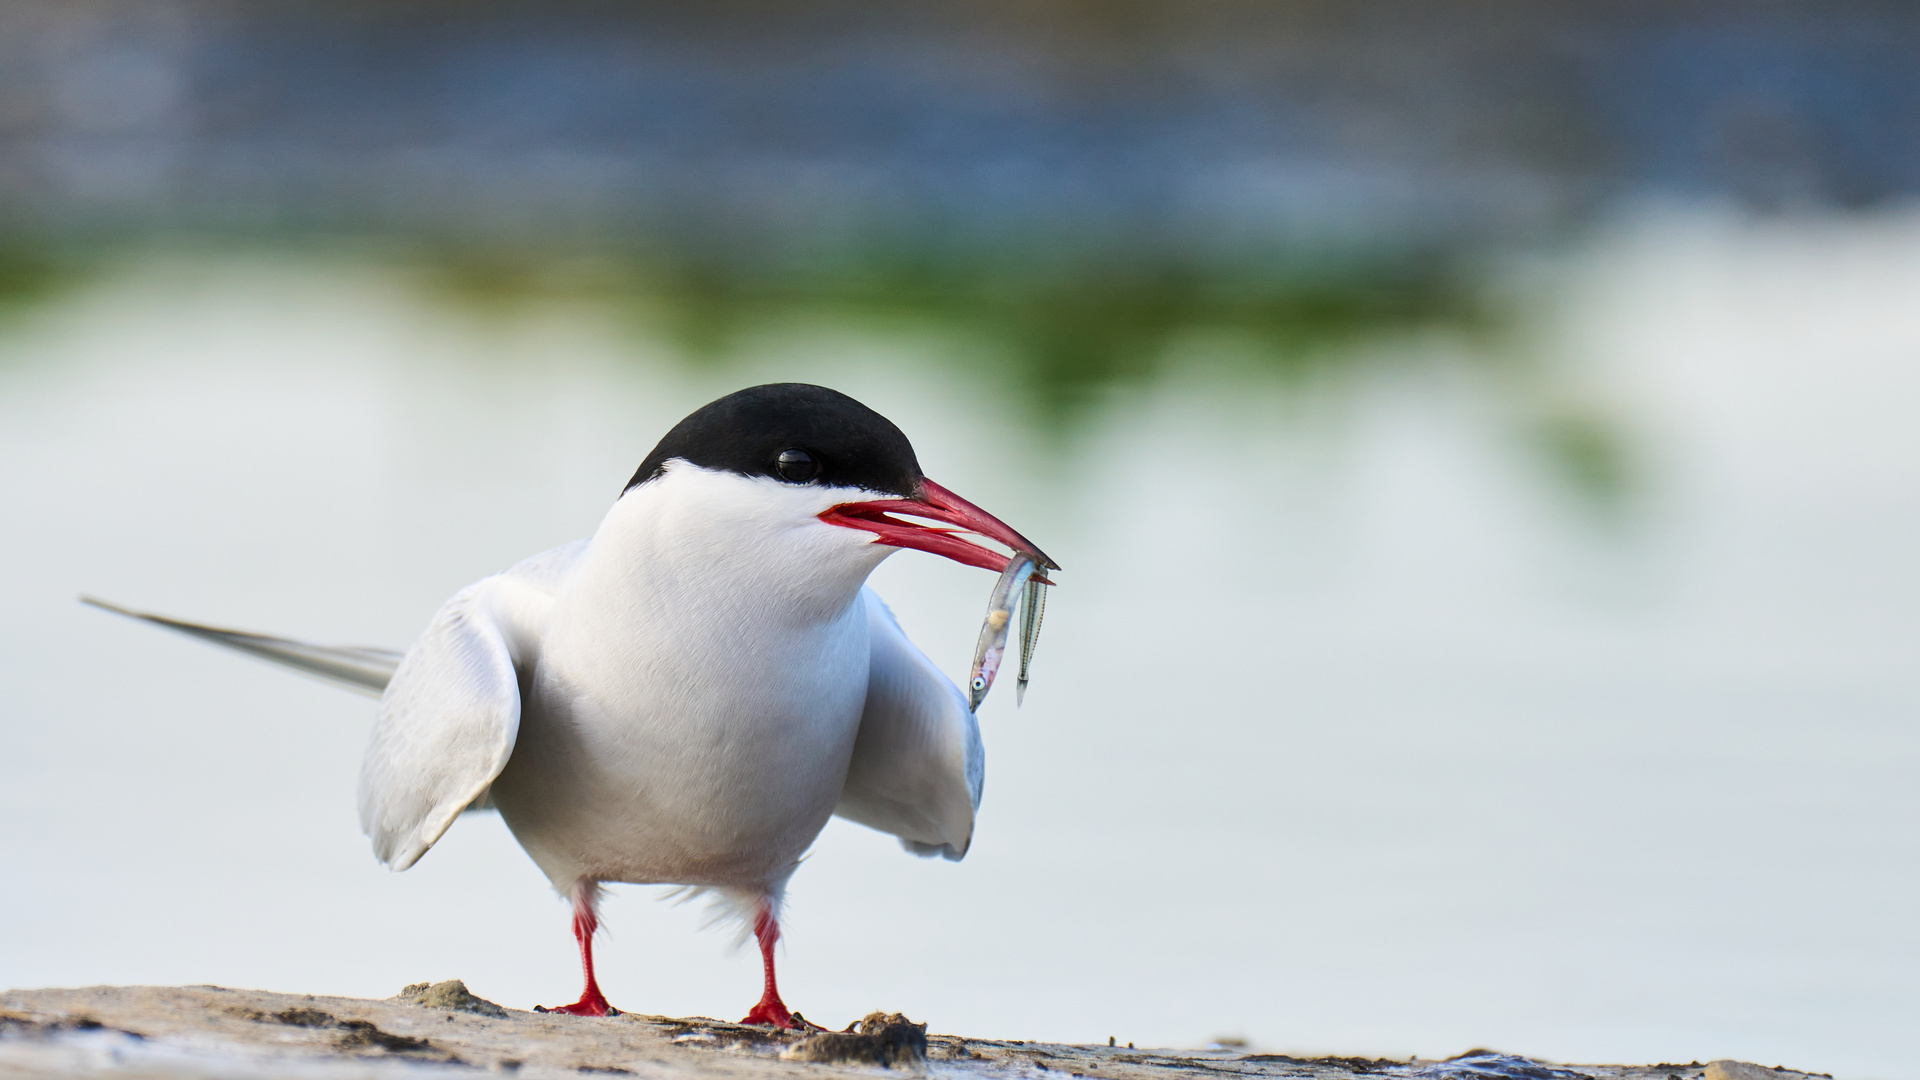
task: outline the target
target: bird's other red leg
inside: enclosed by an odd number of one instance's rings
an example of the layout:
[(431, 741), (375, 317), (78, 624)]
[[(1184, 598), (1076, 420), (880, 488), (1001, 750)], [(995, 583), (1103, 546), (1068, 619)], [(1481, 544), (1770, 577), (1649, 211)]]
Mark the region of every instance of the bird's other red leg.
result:
[(748, 1025), (771, 1025), (777, 1028), (806, 1029), (819, 1029), (790, 1011), (780, 997), (776, 982), (774, 950), (779, 937), (779, 927), (771, 898), (762, 898), (756, 912), (753, 929), (763, 959), (764, 985), (762, 998), (741, 1022)]
[(572, 929), (578, 944), (584, 978), (584, 987), (580, 1000), (575, 1003), (549, 1009), (536, 1007), (536, 1011), (582, 1016), (618, 1016), (620, 1011), (611, 1006), (597, 985), (592, 950), (592, 940), (598, 929), (597, 906), (600, 890), (597, 882), (581, 881), (572, 890)]

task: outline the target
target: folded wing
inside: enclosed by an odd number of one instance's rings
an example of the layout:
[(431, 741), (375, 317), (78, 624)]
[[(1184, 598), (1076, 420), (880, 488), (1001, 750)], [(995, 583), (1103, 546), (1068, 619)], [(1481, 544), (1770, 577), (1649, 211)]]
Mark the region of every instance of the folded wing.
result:
[(974, 716), (964, 695), (906, 636), (882, 601), (869, 589), (863, 589), (872, 643), (868, 694), (848, 778), (835, 812), (839, 816), (899, 837), (908, 850), (924, 856), (939, 854), (956, 861), (967, 853), (983, 785), (984, 751)]
[(536, 556), (509, 570), (461, 590), (439, 610), (425, 634), (406, 652), (384, 693), (360, 776), (360, 818), (378, 857), (398, 871), (410, 867), (440, 838), (462, 810), (483, 800), (513, 751), (519, 724), (523, 681), (535, 665), (554, 589), (584, 547), (584, 542)]

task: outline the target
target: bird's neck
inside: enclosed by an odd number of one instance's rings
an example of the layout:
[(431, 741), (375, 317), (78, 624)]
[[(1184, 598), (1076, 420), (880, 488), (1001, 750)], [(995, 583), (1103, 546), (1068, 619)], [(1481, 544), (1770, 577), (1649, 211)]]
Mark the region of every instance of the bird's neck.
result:
[(811, 489), (687, 468), (630, 490), (616, 503), (597, 530), (572, 588), (587, 589), (656, 620), (664, 615), (703, 613), (706, 618), (792, 629), (843, 619), (871, 571), (894, 549), (869, 543), (857, 533), (820, 523), (815, 515), (833, 501)]

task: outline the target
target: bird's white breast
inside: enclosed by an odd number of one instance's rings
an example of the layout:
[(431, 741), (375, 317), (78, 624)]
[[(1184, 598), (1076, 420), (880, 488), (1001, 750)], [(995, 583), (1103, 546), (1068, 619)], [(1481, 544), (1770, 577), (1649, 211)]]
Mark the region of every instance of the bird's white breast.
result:
[(850, 494), (674, 464), (666, 475), (630, 491), (614, 506), (553, 602), (537, 661), (525, 686), (520, 732), (512, 757), (493, 787), (495, 800), (518, 839), (558, 886), (580, 879), (754, 887), (783, 881), (829, 817), (842, 790), (866, 695), (870, 652), (866, 613), (855, 599), (869, 571), (891, 551), (859, 533), (818, 522), (817, 513)]

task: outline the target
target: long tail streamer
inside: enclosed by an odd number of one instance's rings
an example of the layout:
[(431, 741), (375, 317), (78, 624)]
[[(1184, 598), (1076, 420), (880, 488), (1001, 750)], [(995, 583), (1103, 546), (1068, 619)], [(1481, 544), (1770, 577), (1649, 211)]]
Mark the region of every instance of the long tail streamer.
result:
[(398, 666), (402, 653), (396, 650), (362, 646), (322, 646), (279, 637), (204, 625), (126, 608), (96, 598), (82, 596), (80, 601), (96, 608), (143, 621), (208, 641), (362, 693), (379, 696)]

